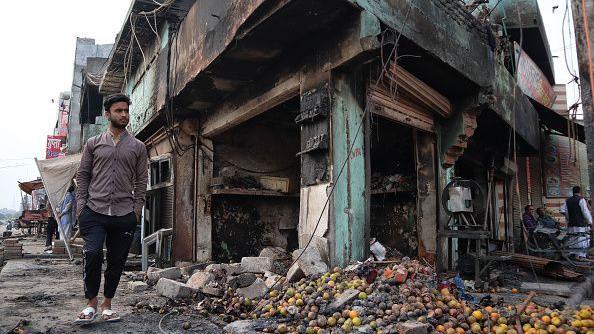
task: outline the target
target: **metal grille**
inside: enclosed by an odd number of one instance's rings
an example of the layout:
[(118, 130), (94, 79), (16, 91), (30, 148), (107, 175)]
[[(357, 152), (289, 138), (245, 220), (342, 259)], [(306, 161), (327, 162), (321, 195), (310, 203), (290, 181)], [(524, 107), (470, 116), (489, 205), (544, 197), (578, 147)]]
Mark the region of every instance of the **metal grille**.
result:
[(174, 186), (169, 186), (162, 189), (161, 208), (161, 228), (173, 228), (174, 203)]

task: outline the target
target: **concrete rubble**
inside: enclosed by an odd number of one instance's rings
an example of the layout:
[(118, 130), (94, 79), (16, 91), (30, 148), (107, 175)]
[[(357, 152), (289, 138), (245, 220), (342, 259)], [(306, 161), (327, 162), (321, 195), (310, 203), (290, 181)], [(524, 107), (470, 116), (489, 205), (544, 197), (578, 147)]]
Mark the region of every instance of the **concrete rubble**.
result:
[(171, 279), (165, 278), (160, 278), (156, 286), (157, 293), (162, 296), (174, 299), (181, 299), (192, 298), (193, 296), (198, 290), (191, 287), (186, 284)]
[(181, 272), (180, 268), (176, 267), (169, 267), (171, 268), (159, 269), (155, 269), (157, 268), (151, 269), (149, 267), (149, 271), (147, 271), (147, 282), (150, 284), (154, 284), (158, 282), (162, 278), (166, 278), (172, 280), (181, 278)]
[(268, 289), (264, 281), (260, 278), (257, 278), (251, 285), (244, 288), (240, 288), (236, 290), (237, 294), (249, 299), (254, 299), (263, 297), (268, 290)]
[(320, 253), (315, 247), (310, 247), (304, 250), (302, 249), (298, 249), (292, 252), (293, 259), (296, 263), (305, 276), (309, 276), (318, 274), (322, 274), (328, 271), (328, 265), (324, 262)]
[(146, 290), (150, 287), (149, 286), (147, 283), (140, 281), (132, 281), (128, 282), (128, 289), (133, 292), (141, 292)]
[(196, 272), (190, 277), (186, 283), (189, 286), (195, 289), (201, 289), (208, 285), (210, 283), (214, 281), (216, 277), (213, 273), (201, 271), (197, 271), (199, 272)]
[(243, 257), (241, 263), (241, 268), (242, 272), (247, 273), (257, 273), (262, 274), (267, 271), (273, 271), (273, 259), (266, 257)]

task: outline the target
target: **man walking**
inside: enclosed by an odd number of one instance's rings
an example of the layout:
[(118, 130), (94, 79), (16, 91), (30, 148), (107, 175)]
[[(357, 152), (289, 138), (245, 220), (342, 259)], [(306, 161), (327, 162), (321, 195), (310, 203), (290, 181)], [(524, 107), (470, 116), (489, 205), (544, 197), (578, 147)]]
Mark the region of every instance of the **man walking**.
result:
[(573, 196), (567, 199), (560, 209), (560, 212), (565, 215), (568, 226), (567, 232), (570, 234), (570, 248), (573, 249), (571, 253), (576, 259), (582, 261), (586, 260), (587, 254), (586, 250), (590, 247), (590, 238), (589, 231), (592, 224), (592, 217), (587, 202), (581, 195), (581, 188), (578, 186), (574, 186), (572, 192), (573, 192)]
[(84, 147), (80, 165), (76, 178), (77, 183), (76, 198), (80, 233), (85, 243), (83, 251), (85, 297), (88, 301), (87, 306), (79, 315), (77, 322), (82, 323), (92, 322), (96, 317), (103, 259), (103, 245), (105, 241), (107, 251), (107, 264), (104, 276), (104, 299), (101, 305), (103, 320), (108, 321), (116, 321), (121, 318), (110, 307), (125, 264), (136, 225), (139, 220), (144, 203), (148, 176), (147, 163), (147, 152), (144, 144), (132, 136), (125, 129), (129, 122), (129, 112), (130, 100), (126, 95), (116, 94), (106, 98), (104, 103), (105, 115), (109, 122), (108, 131), (89, 139)]

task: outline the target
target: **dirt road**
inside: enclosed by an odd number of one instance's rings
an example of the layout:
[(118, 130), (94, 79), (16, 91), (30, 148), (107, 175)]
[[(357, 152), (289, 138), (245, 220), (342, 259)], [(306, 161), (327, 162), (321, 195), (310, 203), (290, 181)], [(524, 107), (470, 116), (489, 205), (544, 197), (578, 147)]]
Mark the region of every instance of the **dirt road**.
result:
[[(133, 293), (127, 289), (127, 278), (123, 275), (113, 306), (122, 316), (123, 320), (117, 323), (108, 323), (98, 320), (93, 324), (82, 328), (72, 322), (84, 306), (82, 279), (82, 263), (78, 261), (71, 263), (66, 257), (60, 258), (29, 258), (7, 261), (0, 274), (0, 333), (9, 333), (24, 319), (28, 326), (20, 326), (16, 333), (181, 333), (222, 333), (221, 326), (200, 316), (170, 314), (162, 323), (163, 332), (159, 328), (159, 322), (163, 316), (157, 311), (168, 303), (165, 298), (157, 297), (154, 288), (140, 293)], [(41, 256), (44, 242), (28, 236), (23, 242), (27, 256)], [(153, 309), (135, 307), (141, 301)], [(182, 328), (186, 321), (192, 326), (186, 331)]]

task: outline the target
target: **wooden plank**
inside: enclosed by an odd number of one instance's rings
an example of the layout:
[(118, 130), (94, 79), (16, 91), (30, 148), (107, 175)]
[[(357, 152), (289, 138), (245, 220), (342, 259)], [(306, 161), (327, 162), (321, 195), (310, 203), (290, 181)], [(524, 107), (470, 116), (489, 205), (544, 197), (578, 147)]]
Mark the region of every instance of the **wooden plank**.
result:
[(437, 113), (443, 117), (448, 117), (452, 111), (452, 107), (450, 102), (447, 98), (400, 66), (396, 65), (390, 67), (390, 72), (397, 85), (399, 90), (406, 92), (414, 101), (432, 111)]
[(203, 126), (202, 136), (209, 137), (215, 136), (239, 124), (259, 115), (268, 110), (286, 101), (295, 96), (299, 93), (299, 73), (294, 73), (285, 77), (265, 93), (247, 101), (241, 101), (233, 100), (225, 103), (219, 108), (215, 110), (213, 114), (208, 117)]
[(234, 195), (257, 196), (262, 196), (283, 197), (299, 197), (299, 194), (295, 193), (285, 193), (276, 191), (268, 190), (252, 189), (230, 188), (225, 188), (221, 189), (212, 189), (211, 191), (212, 195)]
[(403, 98), (393, 99), (372, 88), (370, 99), (373, 106), (371, 110), (373, 113), (389, 119), (415, 128), (434, 133), (435, 131), (434, 120), (428, 112), (416, 106), (409, 102), (405, 102)]

